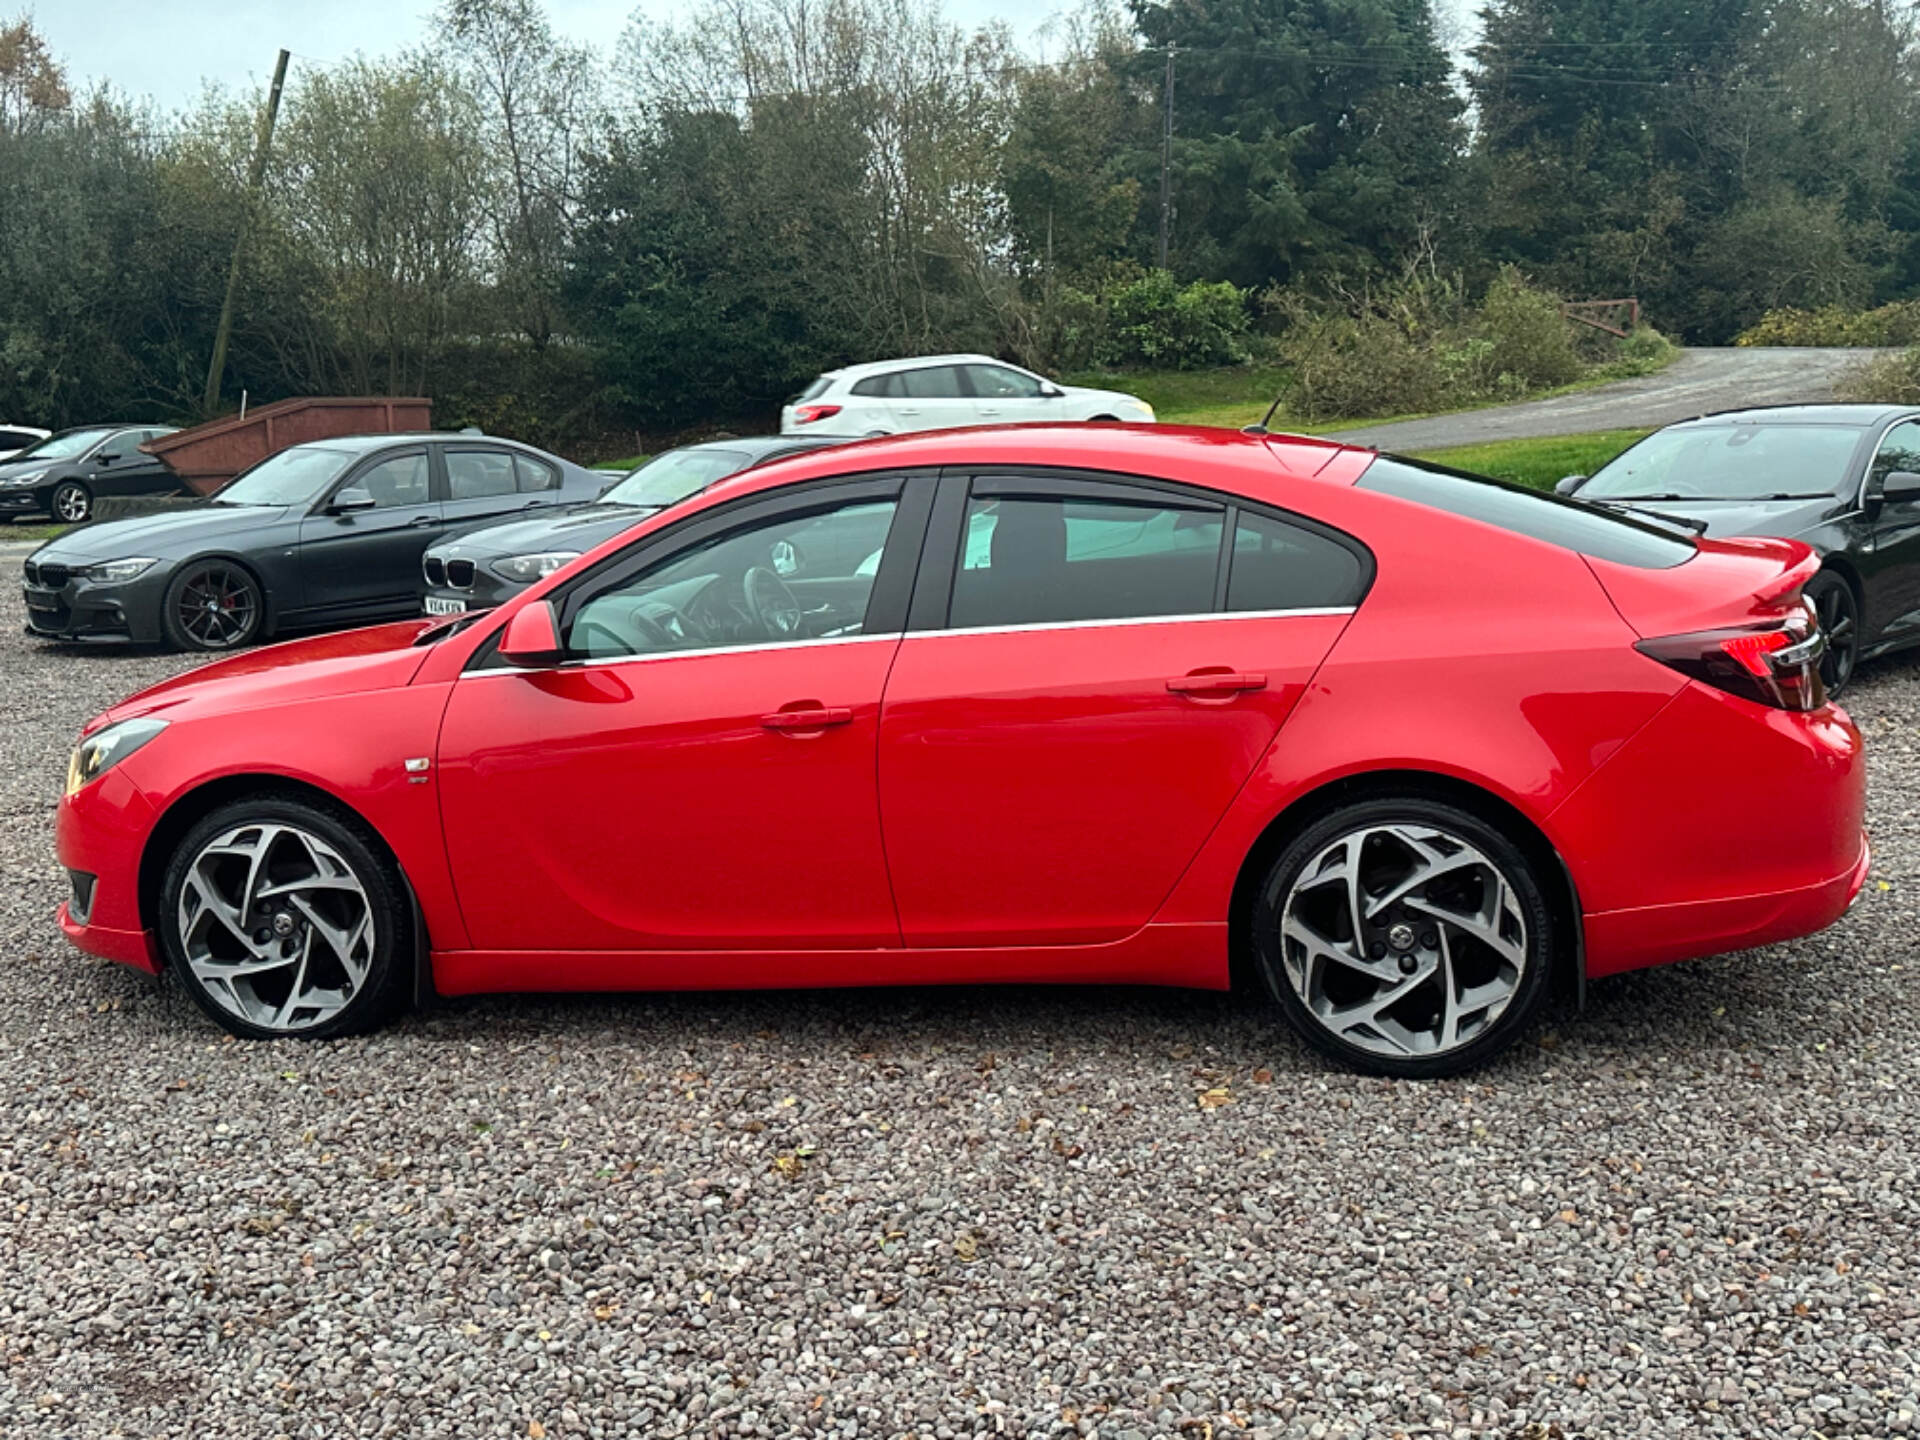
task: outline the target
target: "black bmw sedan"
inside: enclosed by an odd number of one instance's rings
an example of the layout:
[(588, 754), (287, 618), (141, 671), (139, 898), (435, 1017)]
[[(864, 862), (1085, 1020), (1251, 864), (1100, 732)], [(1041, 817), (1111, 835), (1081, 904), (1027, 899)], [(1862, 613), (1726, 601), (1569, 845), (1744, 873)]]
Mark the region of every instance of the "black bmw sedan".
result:
[(386, 435), (325, 439), (280, 451), (229, 482), (208, 501), (167, 513), (83, 526), (40, 547), (23, 563), (28, 632), (65, 641), (128, 640), (202, 651), (226, 651), (279, 633), (401, 618), (420, 613), (420, 554), (451, 528), (594, 500), (606, 477), (516, 442), (463, 434)]
[(651, 458), (607, 491), (599, 503), (569, 512), (468, 529), (431, 546), (423, 557), (427, 614), (449, 614), (492, 607), (653, 513), (697, 493), (734, 474), (794, 454), (845, 441), (843, 437), (760, 436), (736, 438), (681, 447)]
[(1668, 426), (1637, 442), (1589, 477), (1569, 476), (1555, 488), (1585, 501), (1691, 519), (1712, 537), (1755, 535), (1801, 539), (1819, 551), (1824, 565), (1805, 592), (1818, 611), (1829, 644), (1822, 674), (1830, 694), (1844, 690), (1859, 660), (1920, 643), (1920, 409), (1899, 406), (1825, 404), (1762, 408), (1720, 413)]

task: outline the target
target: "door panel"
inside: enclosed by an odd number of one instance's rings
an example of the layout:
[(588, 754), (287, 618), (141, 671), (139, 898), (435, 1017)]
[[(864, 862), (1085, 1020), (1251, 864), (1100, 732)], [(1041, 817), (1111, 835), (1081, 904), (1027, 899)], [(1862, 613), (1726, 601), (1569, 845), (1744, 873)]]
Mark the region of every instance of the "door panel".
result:
[(905, 370), (889, 377), (889, 407), (900, 431), (917, 431), (964, 426), (976, 423), (977, 416), (974, 401), (964, 390), (959, 366), (943, 365)]
[(1131, 934), (1150, 919), (1269, 745), (1348, 618), (1342, 615), (1254, 616), (908, 635), (888, 681), (880, 728), (880, 797), (889, 864), (906, 945), (1094, 944)]
[[(1873, 520), (1874, 552), (1867, 593), (1866, 633), (1871, 637), (1893, 640), (1909, 639), (1920, 624), (1920, 503), (1882, 503)], [(1874, 502), (1887, 473), (1897, 470), (1920, 470), (1920, 422), (1908, 421), (1893, 426), (1882, 439), (1871, 462), (1865, 489), (1870, 504)]]
[[(449, 853), (467, 926), (476, 948), (510, 950), (804, 949), (896, 946), (899, 939), (881, 846), (874, 760), (880, 697), (896, 636), (649, 658), (540, 672), (481, 672), (462, 677), (449, 704), (440, 743), (440, 782)], [(803, 707), (828, 713), (783, 720)]]
[(308, 608), (319, 611), (393, 610), (407, 614), (416, 609), (422, 553), (443, 533), (442, 505), (431, 497), (429, 461), (424, 448), (386, 455), (356, 469), (335, 489), (360, 488), (373, 496), (376, 508), (342, 515), (314, 514), (302, 520), (300, 530), (300, 562)]

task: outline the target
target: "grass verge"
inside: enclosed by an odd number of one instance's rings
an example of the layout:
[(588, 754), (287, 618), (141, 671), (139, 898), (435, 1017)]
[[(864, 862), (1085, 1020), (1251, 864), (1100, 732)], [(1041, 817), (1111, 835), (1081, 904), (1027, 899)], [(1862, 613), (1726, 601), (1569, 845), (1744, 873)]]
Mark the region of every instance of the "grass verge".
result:
[(1647, 433), (1648, 429), (1620, 429), (1559, 436), (1511, 440), (1417, 452), (1415, 457), (1549, 491), (1558, 480), (1569, 474), (1590, 474)]

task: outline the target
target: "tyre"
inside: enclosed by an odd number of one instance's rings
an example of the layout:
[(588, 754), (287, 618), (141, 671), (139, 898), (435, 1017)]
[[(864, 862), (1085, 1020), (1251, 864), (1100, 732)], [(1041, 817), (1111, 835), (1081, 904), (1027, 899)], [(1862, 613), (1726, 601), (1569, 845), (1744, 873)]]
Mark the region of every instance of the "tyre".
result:
[(1360, 1070), (1418, 1079), (1456, 1074), (1483, 1063), (1512, 1043), (1545, 1002), (1558, 936), (1555, 918), (1532, 862), (1506, 835), (1471, 813), (1440, 801), (1413, 797), (1360, 802), (1318, 819), (1288, 844), (1264, 876), (1251, 913), (1252, 951), (1262, 976), (1294, 1028), (1313, 1046)]
[(170, 859), (162, 881), (158, 927), (169, 970), (208, 1016), (242, 1039), (327, 1038), (374, 1029), (397, 1012), (408, 989), (412, 949), (411, 914), (400, 875), (362, 826), (348, 815), (293, 797), (265, 794), (223, 806), (190, 829)]
[(230, 561), (197, 561), (182, 568), (168, 587), (162, 603), (162, 629), (169, 643), (177, 649), (192, 651), (225, 651), (242, 647), (262, 635), (265, 607), (260, 586), (250, 573)]
[(65, 523), (75, 524), (86, 523), (92, 516), (92, 497), (87, 487), (79, 482), (70, 480), (57, 484), (50, 497), (50, 509), (55, 520)]
[(1827, 641), (1827, 649), (1820, 666), (1823, 683), (1829, 698), (1837, 698), (1851, 681), (1857, 661), (1860, 637), (1859, 604), (1852, 587), (1843, 576), (1830, 572), (1821, 572), (1804, 587), (1804, 596), (1814, 606)]

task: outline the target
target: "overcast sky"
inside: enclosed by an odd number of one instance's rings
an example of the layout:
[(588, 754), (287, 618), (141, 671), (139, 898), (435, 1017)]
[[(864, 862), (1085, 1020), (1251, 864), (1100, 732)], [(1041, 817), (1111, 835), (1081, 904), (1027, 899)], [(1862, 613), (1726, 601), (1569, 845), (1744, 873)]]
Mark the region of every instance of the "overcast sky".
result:
[[(83, 82), (106, 79), (133, 96), (152, 96), (165, 110), (185, 106), (197, 98), (204, 78), (238, 90), (269, 79), (277, 50), (286, 47), (300, 61), (332, 62), (358, 51), (378, 56), (424, 39), (434, 0), (124, 0), (27, 0), (30, 15), (72, 77)], [(609, 53), (635, 10), (635, 0), (547, 0), (546, 10), (560, 32)], [(957, 22), (972, 25), (996, 18), (1008, 20), (1021, 40), (1060, 6), (1049, 0), (945, 0), (945, 12)], [(638, 0), (639, 7), (654, 18), (667, 18), (677, 8), (673, 0)]]

